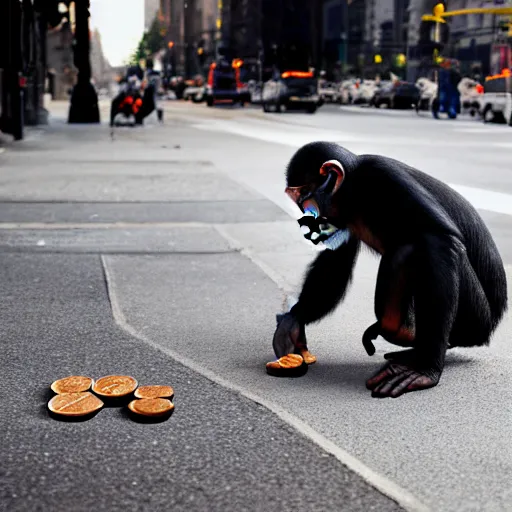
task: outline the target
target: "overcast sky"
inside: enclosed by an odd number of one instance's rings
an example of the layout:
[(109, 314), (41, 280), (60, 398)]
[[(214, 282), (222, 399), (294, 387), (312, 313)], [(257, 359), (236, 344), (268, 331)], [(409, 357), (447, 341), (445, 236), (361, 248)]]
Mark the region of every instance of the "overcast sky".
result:
[(99, 30), (101, 34), (104, 51), (106, 57), (112, 66), (122, 65), (135, 49), (144, 31), (144, 0), (91, 0), (91, 26)]

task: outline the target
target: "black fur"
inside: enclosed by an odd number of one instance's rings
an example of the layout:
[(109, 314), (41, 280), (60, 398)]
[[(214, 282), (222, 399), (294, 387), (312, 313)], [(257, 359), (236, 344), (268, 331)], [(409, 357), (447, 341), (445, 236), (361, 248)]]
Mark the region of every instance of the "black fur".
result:
[[(386, 157), (371, 155), (358, 156), (335, 143), (315, 142), (300, 148), (289, 163), (286, 176), (288, 186), (319, 185), (324, 178), (318, 174), (324, 161), (336, 159), (344, 166), (345, 180), (332, 200), (331, 210), (325, 213), (330, 223), (341, 228), (357, 224), (368, 230), (379, 244), (384, 255), (382, 265), (406, 266), (408, 283), (413, 287), (404, 293), (404, 308), (407, 318), (403, 325), (413, 325), (415, 350), (418, 360), (424, 362), (427, 374), (431, 365), (440, 373), (444, 365), (445, 350), (450, 347), (486, 345), (507, 309), (507, 285), (503, 262), (491, 235), (477, 211), (458, 193), (440, 181), (401, 162)], [(333, 310), (344, 296), (350, 281), (359, 246), (358, 231), (354, 231), (353, 239), (336, 251), (326, 250), (319, 255), (308, 272), (298, 303), (290, 312), (303, 325), (319, 320)], [(385, 304), (386, 286), (382, 266), (377, 283), (375, 310), (378, 318)], [(411, 248), (406, 263), (399, 259), (404, 248)]]

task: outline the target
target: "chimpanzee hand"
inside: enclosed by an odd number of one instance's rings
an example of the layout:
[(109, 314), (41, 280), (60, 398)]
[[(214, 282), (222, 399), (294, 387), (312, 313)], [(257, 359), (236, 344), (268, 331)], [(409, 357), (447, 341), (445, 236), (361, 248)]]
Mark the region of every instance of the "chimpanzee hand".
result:
[(273, 348), (276, 356), (280, 358), (291, 353), (297, 353), (297, 350), (302, 348), (307, 350), (307, 345), (304, 325), (301, 325), (292, 313), (285, 313), (287, 314), (277, 316), (277, 328), (274, 335), (273, 342)]
[(382, 398), (389, 397), (396, 398), (408, 392), (431, 388), (437, 385), (441, 375), (441, 371), (433, 368), (427, 369), (423, 368), (420, 370), (412, 361), (415, 351), (413, 350), (404, 351), (386, 354), (384, 358), (391, 360), (371, 378), (367, 380), (366, 387), (372, 391), (372, 397)]

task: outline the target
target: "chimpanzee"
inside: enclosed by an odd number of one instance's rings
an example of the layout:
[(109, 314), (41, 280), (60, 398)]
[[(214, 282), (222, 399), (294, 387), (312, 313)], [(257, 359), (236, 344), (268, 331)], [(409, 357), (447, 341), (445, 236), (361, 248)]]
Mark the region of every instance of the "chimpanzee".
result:
[(361, 242), (382, 256), (378, 273), (375, 296), (376, 323), (370, 326), (363, 335), (363, 345), (370, 356), (376, 352), (372, 341), (380, 335), (390, 343), (411, 349), (384, 355), (389, 362), (366, 382), (374, 397), (397, 397), (406, 392), (430, 388), (439, 382), (448, 348), (486, 345), (507, 309), (507, 285), (503, 262), (490, 233), (476, 210), (458, 193), (438, 180), (397, 160), (377, 155), (357, 155), (334, 143), (314, 142), (301, 147), (295, 154), (287, 167), (287, 193), (306, 214), (299, 221), (304, 237), (316, 244), (323, 242), (327, 248), (320, 253), (309, 269), (297, 304), (279, 318), (273, 344), (277, 358), (306, 346), (305, 325), (319, 320), (332, 311), (343, 298), (350, 282)]

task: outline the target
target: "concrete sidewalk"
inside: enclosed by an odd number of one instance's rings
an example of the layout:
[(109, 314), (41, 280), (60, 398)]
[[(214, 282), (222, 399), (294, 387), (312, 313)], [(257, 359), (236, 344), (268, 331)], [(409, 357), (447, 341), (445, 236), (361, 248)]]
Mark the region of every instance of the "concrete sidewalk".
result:
[[(281, 385), (264, 374), (264, 359), (250, 345), (256, 339), (270, 359), (269, 343), (274, 315), (282, 306), (283, 292), (223, 234), (222, 225), (260, 226), (263, 233), (272, 233), (277, 221), (284, 228), (294, 223), (285, 213), (269, 201), (219, 172), (212, 163), (176, 143), (187, 134), (186, 128), (171, 121), (164, 126), (117, 130), (113, 142), (106, 126), (67, 126), (61, 117), (54, 118), (51, 125), (28, 136), (25, 142), (5, 145), (6, 151), (0, 155), (0, 302), (1, 348), (3, 356), (0, 473), (0, 511), (178, 510), (189, 511), (326, 511), (402, 511), (399, 501), (410, 510), (423, 510), (420, 504), (407, 493), (359, 464), (363, 478), (339, 461), (341, 452), (304, 427), (283, 412), (280, 416), (233, 390), (231, 385), (197, 366), (180, 364), (171, 355), (174, 343), (195, 347), (216, 361), (224, 357), (226, 367), (258, 368), (262, 380)], [(107, 408), (86, 423), (61, 423), (49, 418), (46, 407), (50, 382), (71, 373), (96, 377), (112, 373), (131, 374), (142, 384), (170, 384), (176, 389), (176, 409), (169, 421), (154, 426), (132, 423), (119, 408)], [(154, 278), (170, 291), (161, 322), (176, 326), (164, 348), (147, 334), (155, 327), (134, 309), (127, 314), (120, 309), (116, 288), (139, 274), (148, 281), (139, 291), (150, 296)], [(219, 333), (247, 348), (244, 358), (235, 359), (216, 343)], [(376, 490), (368, 480), (387, 492), (393, 499)], [(129, 326), (135, 319), (139, 329), (134, 333)], [(311, 257), (304, 248), (301, 258)]]

